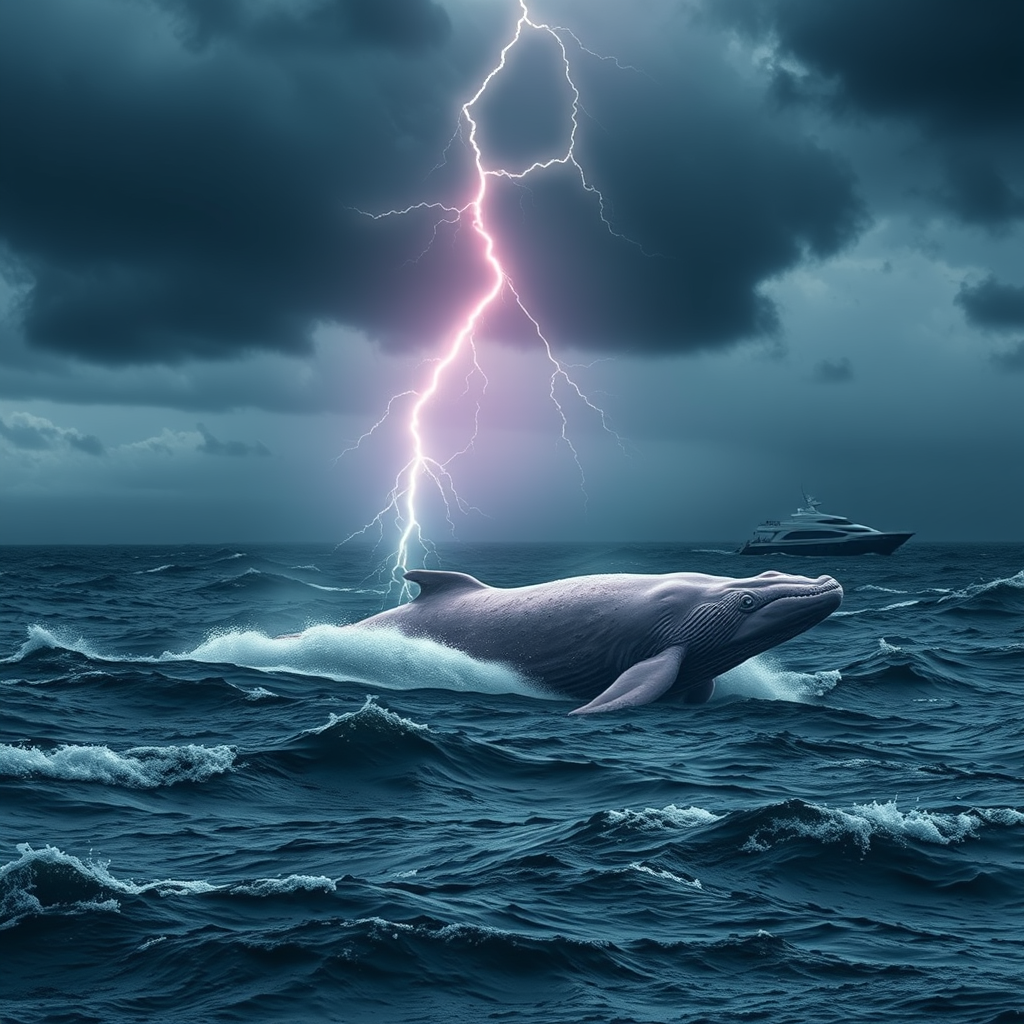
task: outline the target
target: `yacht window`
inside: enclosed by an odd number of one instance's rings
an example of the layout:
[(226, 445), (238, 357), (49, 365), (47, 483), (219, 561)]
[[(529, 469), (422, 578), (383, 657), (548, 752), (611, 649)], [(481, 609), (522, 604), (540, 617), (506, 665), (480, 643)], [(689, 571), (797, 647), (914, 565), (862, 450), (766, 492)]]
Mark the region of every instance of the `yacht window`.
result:
[(844, 536), (843, 532), (828, 530), (808, 530), (804, 531), (794, 531), (787, 534), (784, 539), (787, 540), (810, 540), (835, 538)]

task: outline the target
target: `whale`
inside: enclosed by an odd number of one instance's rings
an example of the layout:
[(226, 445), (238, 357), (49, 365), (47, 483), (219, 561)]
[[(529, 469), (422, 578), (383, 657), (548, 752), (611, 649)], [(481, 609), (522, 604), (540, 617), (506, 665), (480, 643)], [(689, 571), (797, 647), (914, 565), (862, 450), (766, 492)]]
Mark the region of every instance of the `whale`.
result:
[(704, 703), (713, 695), (715, 676), (808, 630), (840, 606), (843, 587), (829, 575), (812, 578), (769, 571), (744, 579), (694, 573), (586, 575), (512, 588), (493, 587), (463, 572), (413, 569), (403, 575), (420, 589), (413, 600), (350, 625), (347, 629), (393, 629), (410, 638), (424, 638), (462, 651), (477, 660), (501, 663), (550, 693), (582, 702), (569, 714), (582, 715), (628, 709), (666, 698), (689, 704)]

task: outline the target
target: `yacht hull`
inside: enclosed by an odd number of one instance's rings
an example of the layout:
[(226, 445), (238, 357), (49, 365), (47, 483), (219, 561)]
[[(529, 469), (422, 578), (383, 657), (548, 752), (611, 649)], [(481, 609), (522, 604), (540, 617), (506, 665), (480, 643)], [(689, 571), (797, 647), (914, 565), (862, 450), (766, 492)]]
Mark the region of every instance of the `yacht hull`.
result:
[(769, 555), (782, 554), (816, 556), (876, 554), (885, 555), (891, 554), (911, 537), (914, 533), (874, 533), (872, 534), (831, 541), (778, 541), (760, 542), (748, 541), (737, 553), (744, 555)]

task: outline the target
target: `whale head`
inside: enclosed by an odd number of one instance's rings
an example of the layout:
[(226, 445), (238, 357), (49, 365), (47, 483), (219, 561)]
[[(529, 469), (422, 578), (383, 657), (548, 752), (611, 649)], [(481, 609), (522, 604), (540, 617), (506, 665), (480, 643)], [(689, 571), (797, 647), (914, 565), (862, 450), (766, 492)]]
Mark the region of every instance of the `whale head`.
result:
[(800, 634), (825, 618), (840, 606), (843, 595), (842, 586), (832, 577), (825, 575), (813, 578), (768, 571), (755, 577), (743, 579), (705, 576), (701, 582), (702, 600), (690, 607), (681, 624), (681, 632), (687, 639), (686, 674), (709, 678), (722, 673), (748, 659)]

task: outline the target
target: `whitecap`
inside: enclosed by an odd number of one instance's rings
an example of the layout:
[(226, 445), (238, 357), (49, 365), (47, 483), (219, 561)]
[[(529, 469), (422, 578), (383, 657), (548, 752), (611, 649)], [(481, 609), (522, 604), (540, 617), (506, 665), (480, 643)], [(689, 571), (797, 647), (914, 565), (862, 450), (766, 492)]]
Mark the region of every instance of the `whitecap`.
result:
[(58, 628), (52, 629), (33, 623), (27, 629), (27, 639), (15, 654), (0, 660), (0, 664), (10, 664), (18, 662), (40, 650), (63, 650), (84, 655), (91, 659), (104, 660), (87, 640), (79, 634)]
[(301, 891), (314, 891), (333, 892), (337, 889), (335, 881), (327, 876), (318, 876), (293, 874), (284, 878), (262, 879), (236, 885), (230, 889), (230, 893), (260, 897), (292, 894)]
[(85, 745), (63, 744), (48, 752), (34, 746), (14, 746), (0, 743), (0, 776), (27, 778), (38, 777), (79, 782), (92, 782), (138, 789), (147, 789), (184, 782), (201, 782), (231, 769), (236, 757), (235, 747), (227, 746), (206, 747), (194, 744), (167, 747), (145, 746), (130, 748), (120, 753), (102, 745)]
[(958, 599), (969, 599), (991, 590), (1004, 586), (1019, 589), (1024, 588), (1024, 569), (1010, 577), (1001, 578), (981, 583), (972, 584), (960, 590), (953, 591), (939, 598), (940, 604), (946, 601)]
[[(204, 881), (168, 879), (142, 884), (116, 878), (108, 871), (109, 861), (83, 860), (49, 844), (39, 850), (26, 843), (20, 843), (15, 846), (21, 857), (0, 867), (0, 889), (4, 893), (0, 903), (1, 929), (10, 928), (26, 916), (53, 913), (120, 912), (120, 903), (117, 897), (132, 897), (154, 892), (161, 896), (175, 896), (211, 892), (221, 888)], [(55, 870), (78, 879), (85, 888), (80, 897), (43, 905), (37, 894), (39, 876)], [(89, 887), (98, 890), (89, 894)]]
[(386, 725), (413, 732), (431, 732), (429, 726), (401, 716), (377, 704), (374, 696), (368, 694), (363, 705), (357, 711), (340, 714), (330, 713), (327, 722), (320, 726), (305, 730), (303, 735), (319, 735), (338, 726), (354, 725), (359, 722)]
[(896, 800), (852, 805), (849, 810), (811, 804), (807, 807), (812, 813), (811, 818), (786, 818), (774, 820), (770, 826), (758, 830), (740, 847), (745, 852), (765, 852), (778, 839), (784, 840), (796, 836), (831, 844), (852, 838), (864, 854), (868, 852), (873, 838), (883, 836), (904, 843), (911, 841), (945, 846), (976, 837), (984, 821), (979, 813), (971, 811), (947, 813), (915, 809), (900, 811)]
[(630, 809), (605, 811), (605, 816), (610, 824), (623, 824), (644, 830), (670, 828), (694, 828), (709, 825), (721, 820), (722, 816), (697, 806), (682, 808), (672, 804), (660, 809), (648, 807), (641, 811), (635, 811)]

